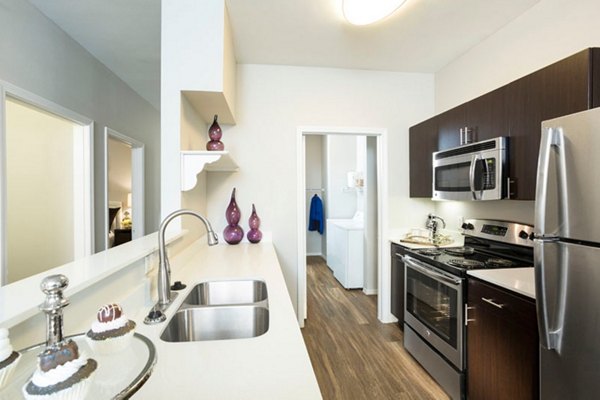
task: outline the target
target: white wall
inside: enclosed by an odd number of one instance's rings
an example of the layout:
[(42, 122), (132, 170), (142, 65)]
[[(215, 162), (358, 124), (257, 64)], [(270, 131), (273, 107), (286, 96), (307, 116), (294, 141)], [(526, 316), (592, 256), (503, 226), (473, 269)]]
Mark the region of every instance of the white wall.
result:
[(261, 229), (272, 232), (274, 242), (293, 303), (297, 303), (297, 272), (296, 179), (297, 159), (296, 138), (298, 126), (327, 126), (380, 127), (388, 129), (389, 187), (389, 227), (411, 226), (417, 221), (421, 224), (424, 216), (433, 209), (429, 203), (408, 199), (408, 128), (433, 113), (433, 76), (429, 74), (398, 73), (316, 68), (252, 65), (238, 65), (237, 125), (224, 130), (223, 140), (240, 167), (239, 172), (232, 174), (211, 174), (207, 177), (208, 215), (220, 232), (225, 225), (224, 213), (232, 187), (237, 187), (237, 200), (242, 212), (242, 222), (245, 226), (253, 202), (262, 220)]
[(95, 121), (94, 132), (94, 185), (96, 250), (104, 249), (104, 227), (108, 219), (106, 210), (96, 205), (103, 204), (104, 168), (103, 132), (105, 125), (145, 144), (145, 190), (145, 226), (149, 233), (158, 227), (159, 207), (159, 145), (159, 112), (148, 103), (63, 31), (28, 2), (21, 0), (2, 0), (0, 16), (0, 79), (38, 95)]
[[(206, 121), (202, 121), (180, 93), (184, 90), (214, 92), (225, 92), (225, 96), (230, 103), (235, 102), (235, 80), (230, 77), (235, 74), (235, 60), (224, 0), (180, 0), (176, 1), (162, 1), (161, 6), (161, 183), (161, 213), (163, 217), (182, 206), (200, 210), (204, 199), (194, 202), (192, 194), (182, 194), (180, 190), (180, 149), (205, 150), (206, 140), (193, 139), (185, 130), (195, 130), (198, 135), (202, 132), (206, 135)], [(192, 191), (199, 195), (206, 191), (202, 182)], [(169, 225), (174, 228), (179, 225), (179, 220)], [(228, 151), (227, 137), (222, 139)], [(182, 226), (188, 223), (183, 221)]]
[(328, 168), (326, 187), (326, 200), (325, 205), (326, 219), (351, 219), (354, 215), (357, 209), (357, 195), (355, 189), (347, 190), (347, 173), (356, 170), (357, 156), (357, 139), (355, 136), (331, 135), (327, 135), (328, 152), (326, 161)]
[(73, 158), (75, 134), (82, 134), (72, 122), (12, 100), (6, 101), (7, 200), (7, 282), (11, 283), (21, 279), (67, 263), (74, 260), (74, 238), (75, 234), (73, 209), (74, 199), (74, 165)]
[(378, 237), (377, 212), (377, 206), (378, 202), (377, 195), (377, 142), (375, 137), (368, 137), (366, 140), (366, 158), (365, 185), (364, 192), (367, 199), (364, 212), (365, 216), (365, 257), (364, 280), (364, 291), (368, 294), (376, 293), (378, 280), (377, 267), (377, 241)]
[[(598, 29), (598, 15), (600, 15), (600, 2), (596, 0), (542, 0), (524, 14), (436, 73), (435, 78), (435, 112), (439, 113), (494, 89), (550, 64), (587, 48), (600, 46), (600, 29)], [(534, 201), (495, 201), (493, 202), (471, 203), (441, 202), (436, 204), (436, 212), (446, 219), (452, 226), (456, 227), (457, 216), (503, 218), (522, 222), (533, 223)]]
[[(306, 155), (306, 159), (305, 163), (306, 167), (306, 189), (319, 189), (324, 188), (323, 173), (323, 141), (324, 136), (320, 135), (309, 135), (305, 137)], [(323, 255), (323, 237), (325, 233), (321, 234), (317, 231), (307, 231), (307, 237), (306, 249), (307, 255)], [(313, 196), (318, 195), (324, 201), (324, 192), (320, 190), (306, 190), (306, 204), (307, 228), (310, 217), (310, 205)]]

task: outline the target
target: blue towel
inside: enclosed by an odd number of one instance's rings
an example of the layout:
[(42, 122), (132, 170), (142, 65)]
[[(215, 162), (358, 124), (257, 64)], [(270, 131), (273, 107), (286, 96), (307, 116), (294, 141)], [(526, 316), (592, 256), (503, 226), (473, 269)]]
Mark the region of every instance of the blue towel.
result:
[(323, 205), (322, 201), (316, 193), (312, 198), (310, 207), (309, 224), (308, 231), (317, 231), (322, 235), (324, 231), (324, 218)]

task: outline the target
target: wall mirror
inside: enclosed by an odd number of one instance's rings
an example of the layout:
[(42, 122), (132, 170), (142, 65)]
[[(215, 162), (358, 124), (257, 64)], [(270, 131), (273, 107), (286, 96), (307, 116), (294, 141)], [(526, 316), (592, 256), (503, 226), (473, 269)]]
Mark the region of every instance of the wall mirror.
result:
[(92, 170), (92, 120), (77, 114), (56, 104), (0, 81), (0, 142), (2, 150), (0, 172), (0, 253), (1, 267), (0, 284), (5, 285), (92, 254), (93, 247)]

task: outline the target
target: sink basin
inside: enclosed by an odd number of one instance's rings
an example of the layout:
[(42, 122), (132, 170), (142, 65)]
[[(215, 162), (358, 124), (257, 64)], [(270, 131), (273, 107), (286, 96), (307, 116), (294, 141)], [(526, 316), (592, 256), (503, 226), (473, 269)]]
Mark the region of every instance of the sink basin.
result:
[(161, 339), (168, 342), (183, 342), (217, 340), (239, 339), (256, 337), (265, 334), (269, 328), (269, 310), (265, 307), (253, 305), (241, 305), (235, 306), (203, 307), (180, 309), (173, 317), (161, 335)]
[(267, 299), (267, 290), (265, 282), (256, 280), (233, 280), (231, 281), (212, 281), (200, 283), (193, 288), (184, 301), (184, 304), (193, 305), (228, 305), (256, 303)]

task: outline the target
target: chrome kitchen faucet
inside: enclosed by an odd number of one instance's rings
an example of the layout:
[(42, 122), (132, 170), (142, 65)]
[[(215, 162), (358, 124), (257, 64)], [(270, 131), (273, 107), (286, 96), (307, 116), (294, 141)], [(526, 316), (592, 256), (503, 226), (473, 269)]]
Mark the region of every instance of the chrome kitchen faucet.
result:
[(171, 271), (165, 245), (165, 232), (168, 225), (175, 217), (182, 215), (191, 215), (201, 220), (204, 224), (207, 231), (207, 240), (209, 247), (218, 244), (218, 237), (212, 228), (211, 224), (205, 217), (194, 211), (185, 209), (181, 209), (173, 212), (164, 218), (159, 228), (158, 234), (159, 246), (159, 264), (157, 280), (158, 297), (158, 301), (150, 313), (146, 318), (144, 322), (150, 324), (161, 322), (166, 319), (163, 311), (170, 305), (173, 300), (171, 296), (170, 285), (170, 275)]
[(445, 221), (440, 217), (431, 213), (428, 214), (428, 218), (426, 226), (429, 229), (431, 242), (436, 246), (439, 242), (440, 236), (438, 232), (439, 222), (443, 223), (442, 224), (442, 228), (446, 227)]

